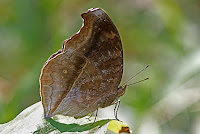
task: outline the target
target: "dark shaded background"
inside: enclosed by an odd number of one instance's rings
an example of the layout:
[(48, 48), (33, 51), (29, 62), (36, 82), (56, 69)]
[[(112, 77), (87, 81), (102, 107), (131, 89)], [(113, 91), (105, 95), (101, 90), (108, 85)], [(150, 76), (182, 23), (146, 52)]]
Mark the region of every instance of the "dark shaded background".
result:
[(50, 55), (60, 49), (64, 40), (70, 37), (80, 29), (82, 22), (80, 14), (93, 7), (101, 7), (106, 11), (116, 25), (121, 36), (124, 50), (124, 73), (122, 83), (147, 65), (151, 64), (150, 68), (134, 79), (129, 83), (148, 77), (151, 79), (141, 83), (127, 88), (125, 95), (121, 99), (121, 113), (128, 112), (130, 116), (122, 115), (132, 124), (131, 128), (134, 133), (144, 134), (175, 133), (180, 134), (185, 134), (189, 133), (194, 134), (200, 133), (199, 127), (200, 125), (200, 65), (200, 0), (100, 0), (59, 0), (55, 1), (43, 0), (42, 1), (36, 0), (0, 0), (0, 123), (4, 123), (11, 120), (24, 109), (36, 102), (40, 101), (39, 88), (39, 77), (41, 69), (43, 65)]

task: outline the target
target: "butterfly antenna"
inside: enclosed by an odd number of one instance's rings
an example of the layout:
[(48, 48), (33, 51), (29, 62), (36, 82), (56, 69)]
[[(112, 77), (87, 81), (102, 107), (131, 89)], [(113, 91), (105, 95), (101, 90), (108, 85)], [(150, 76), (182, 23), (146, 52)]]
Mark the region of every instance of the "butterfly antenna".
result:
[(131, 84), (126, 85), (128, 86), (133, 85), (141, 82), (144, 81), (148, 80), (150, 78), (145, 78), (145, 79), (135, 82)]
[[(125, 82), (122, 86), (125, 86), (123, 85), (127, 84), (127, 82), (128, 82), (135, 77), (146, 69), (150, 66), (150, 64), (148, 65), (143, 69), (137, 73)], [(141, 82), (139, 81), (135, 83)], [(142, 81), (146, 80), (144, 79), (145, 80), (140, 80)], [(147, 78), (146, 77), (146, 79), (147, 79)]]

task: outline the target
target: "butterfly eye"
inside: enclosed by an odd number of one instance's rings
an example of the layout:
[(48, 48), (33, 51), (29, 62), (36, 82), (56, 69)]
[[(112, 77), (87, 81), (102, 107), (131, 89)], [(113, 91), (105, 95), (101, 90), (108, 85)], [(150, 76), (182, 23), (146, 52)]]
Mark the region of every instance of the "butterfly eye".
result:
[(119, 85), (118, 90), (122, 88), (122, 86), (120, 86)]
[(122, 94), (123, 96), (125, 92), (124, 87), (123, 89), (122, 87), (118, 89), (118, 97), (122, 96)]

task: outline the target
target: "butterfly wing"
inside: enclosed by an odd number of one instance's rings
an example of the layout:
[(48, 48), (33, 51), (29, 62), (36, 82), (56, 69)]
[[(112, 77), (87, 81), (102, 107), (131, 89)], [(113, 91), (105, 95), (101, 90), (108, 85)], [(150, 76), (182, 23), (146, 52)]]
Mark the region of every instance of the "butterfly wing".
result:
[(119, 84), (121, 80), (123, 69), (123, 54), (121, 42), (120, 37), (116, 28), (113, 23), (109, 17), (102, 9), (98, 8), (99, 9), (92, 9), (87, 12), (82, 14), (82, 18), (84, 19), (84, 24), (80, 31), (69, 39), (64, 42), (62, 51), (49, 60), (43, 68), (40, 80), (42, 101), (46, 118), (50, 117), (56, 114), (60, 114), (77, 117), (81, 117), (86, 115), (94, 111), (100, 107), (105, 107), (111, 105), (117, 97), (117, 89)]

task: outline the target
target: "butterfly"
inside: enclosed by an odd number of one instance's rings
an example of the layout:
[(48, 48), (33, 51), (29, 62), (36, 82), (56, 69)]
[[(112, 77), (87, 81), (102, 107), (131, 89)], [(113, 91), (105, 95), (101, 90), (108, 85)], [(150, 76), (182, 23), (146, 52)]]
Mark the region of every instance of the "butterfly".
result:
[(40, 77), (40, 91), (42, 103), (44, 110), (44, 114), (45, 118), (49, 118), (55, 115), (60, 114), (70, 116), (77, 118), (81, 118), (95, 111), (99, 108), (103, 108), (115, 104), (120, 96), (121, 96), (125, 93), (126, 85), (122, 87), (122, 86), (119, 87), (123, 72), (123, 51), (120, 36), (114, 24), (110, 18), (103, 9), (99, 8), (93, 8), (80, 15), (83, 19), (83, 25), (79, 31), (69, 39), (64, 41), (62, 49), (57, 52), (50, 57), (45, 64), (42, 69)]

